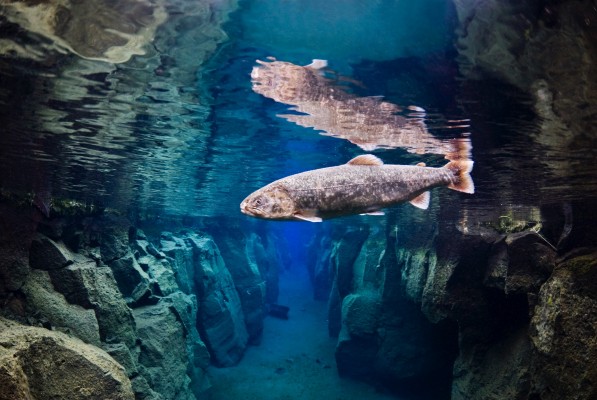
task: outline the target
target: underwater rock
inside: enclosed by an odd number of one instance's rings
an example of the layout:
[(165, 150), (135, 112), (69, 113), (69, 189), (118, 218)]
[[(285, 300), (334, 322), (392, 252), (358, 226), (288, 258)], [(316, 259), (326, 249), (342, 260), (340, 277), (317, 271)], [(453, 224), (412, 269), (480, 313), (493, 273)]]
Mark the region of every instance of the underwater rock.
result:
[(169, 261), (165, 258), (159, 259), (152, 256), (143, 256), (137, 260), (140, 266), (152, 279), (156, 283), (159, 295), (166, 296), (175, 292), (179, 289), (176, 280), (173, 269)]
[(133, 301), (138, 301), (145, 293), (149, 288), (149, 284), (150, 278), (144, 270), (140, 266), (132, 253), (128, 252), (126, 255), (111, 262), (108, 265), (113, 272), (116, 281), (120, 291), (124, 297), (131, 297)]
[(176, 237), (168, 232), (162, 232), (160, 236), (160, 251), (167, 256), (173, 269), (174, 274), (178, 287), (185, 293), (189, 294), (193, 292), (194, 272), (193, 248), (190, 245), (189, 247), (183, 238)]
[(135, 394), (135, 399), (148, 400), (164, 400), (165, 398), (160, 394), (154, 391), (149, 385), (146, 379), (142, 375), (138, 375), (131, 380), (132, 387)]
[(541, 288), (538, 301), (531, 322), (530, 336), (536, 350), (532, 370), (532, 391), (540, 394), (542, 400), (552, 400), (569, 398), (580, 399), (597, 399), (597, 338), (595, 334), (597, 325), (597, 253), (592, 249), (586, 253), (574, 255), (557, 266), (553, 274)]
[(131, 312), (118, 288), (111, 269), (107, 267), (98, 267), (91, 261), (87, 264), (74, 264), (59, 270), (51, 271), (50, 276), (55, 289), (63, 294), (70, 303), (77, 304), (85, 308), (90, 308), (94, 310), (99, 324), (100, 337), (102, 341), (112, 343), (123, 342), (130, 348), (134, 345), (136, 340), (135, 327)]
[(55, 291), (48, 272), (39, 270), (32, 270), (22, 288), (22, 290), (27, 300), (27, 305), (36, 318), (42, 318), (48, 322), (53, 329), (61, 331), (78, 338), (85, 342), (96, 346), (100, 346), (100, 339), (98, 322), (93, 310), (84, 308), (78, 305), (68, 303), (63, 295)]
[(213, 362), (219, 366), (228, 366), (235, 365), (243, 355), (248, 341), (248, 333), (244, 322), (245, 318), (238, 293), (235, 288), (234, 282), (214, 241), (209, 237), (205, 236), (201, 237), (196, 236), (190, 238), (195, 249), (197, 257), (196, 274), (196, 281), (199, 307), (198, 322), (204, 339), (213, 357)]
[(192, 382), (192, 389), (197, 398), (201, 398), (201, 393), (205, 392), (211, 385), (207, 375), (207, 369), (210, 363), (210, 354), (198, 331), (198, 307), (197, 300), (195, 295), (188, 295), (179, 291), (161, 299), (160, 303), (169, 305), (172, 312), (174, 312), (178, 320), (182, 325), (184, 329), (184, 336), (186, 340), (186, 346), (188, 361), (188, 373)]
[(528, 395), (530, 386), (530, 374), (531, 344), (527, 332), (527, 326), (522, 326), (504, 335), (502, 333), (497, 339), (490, 343), (481, 343), (474, 345), (465, 345), (461, 350), (459, 356), (454, 365), (454, 379), (451, 398), (455, 400), (465, 400), (473, 398), (486, 399), (502, 399), (506, 397), (513, 399), (526, 399)]
[(247, 239), (246, 247), (247, 251), (247, 256), (250, 262), (258, 266), (261, 276), (265, 278), (265, 288), (266, 286), (265, 300), (266, 304), (272, 304), (277, 302), (279, 293), (278, 279), (279, 277), (279, 266), (281, 263), (279, 256), (275, 251), (275, 246), (266, 246), (267, 242), (265, 242), (259, 234), (251, 233)]
[(15, 400), (36, 398), (41, 399), (57, 398), (78, 400), (87, 399), (98, 399), (131, 400), (135, 398), (129, 380), (121, 366), (102, 350), (59, 332), (54, 332), (41, 328), (23, 326), (0, 318), (0, 398)]
[(335, 356), (338, 372), (341, 377), (346, 377), (361, 380), (370, 380), (373, 373), (371, 367), (375, 361), (375, 356), (378, 352), (379, 348), (374, 337), (361, 337), (354, 338), (349, 335), (347, 331), (341, 330), (338, 339), (337, 346), (335, 352)]
[(333, 272), (336, 281), (339, 294), (342, 299), (354, 290), (353, 282), (354, 264), (361, 251), (362, 247), (366, 240), (369, 234), (368, 229), (349, 230), (343, 237), (342, 240), (336, 243), (331, 255)]
[(126, 219), (108, 214), (103, 216), (98, 222), (100, 233), (100, 249), (101, 259), (103, 263), (107, 264), (126, 255), (130, 252), (129, 243), (129, 233), (131, 230), (130, 222)]
[[(122, 365), (132, 382), (136, 399), (191, 399), (202, 398), (211, 385), (207, 373), (210, 362), (210, 353), (199, 332), (203, 333), (197, 294), (206, 295), (202, 270), (216, 263), (220, 274), (214, 279), (213, 296), (223, 295), (219, 291), (224, 290), (226, 300), (222, 299), (224, 319), (234, 317), (236, 322), (225, 325), (215, 333), (222, 337), (212, 338), (214, 343), (224, 338), (237, 347), (228, 353), (235, 363), (242, 355), (247, 343), (247, 336), (242, 310), (236, 289), (215, 244), (209, 237), (189, 232), (168, 237), (176, 246), (172, 257), (157, 251), (157, 258), (146, 251), (150, 243), (142, 232), (131, 230), (128, 221), (105, 215), (99, 219), (95, 217), (65, 219), (58, 222), (44, 219), (44, 225), (60, 225), (60, 229), (53, 230), (53, 239), (31, 231), (29, 240), (34, 237), (56, 254), (60, 268), (47, 270), (27, 269), (23, 284), (11, 291), (0, 309), (0, 314), (28, 324), (38, 325), (74, 336), (103, 349)], [(27, 398), (28, 388), (13, 380), (3, 380), (4, 367), (0, 366), (0, 382), (6, 383), (0, 389), (10, 390), (10, 398)], [(174, 276), (184, 269), (193, 273), (194, 278), (183, 287), (191, 293), (183, 293)], [(77, 253), (66, 247), (65, 238), (74, 233), (78, 234)], [(59, 258), (62, 253), (70, 256), (72, 263), (62, 267), (65, 257)], [(29, 254), (23, 254), (24, 264), (28, 268)], [(15, 227), (22, 225), (22, 221), (15, 221)], [(56, 398), (79, 398), (65, 395)], [(97, 254), (97, 258), (87, 258), (92, 254)], [(101, 398), (119, 398), (107, 395)], [(106, 253), (111, 260), (106, 262)], [(102, 397), (104, 392), (96, 391)]]
[[(334, 244), (333, 256), (341, 256), (334, 262), (337, 272), (329, 303), (329, 328), (331, 336), (337, 328), (333, 328), (340, 322), (336, 352), (336, 363), (340, 375), (366, 381), (381, 386), (397, 394), (409, 392), (424, 394), (428, 397), (443, 396), (448, 392), (452, 364), (456, 347), (456, 336), (452, 326), (434, 325), (428, 321), (406, 291), (407, 283), (402, 280), (418, 275), (412, 272), (405, 271), (405, 263), (399, 261), (396, 251), (399, 247), (393, 236), (373, 224), (374, 228), (350, 231)], [(342, 305), (340, 318), (331, 313), (339, 301)], [(432, 389), (425, 382), (432, 378), (437, 382)], [(339, 290), (334, 289), (342, 285), (344, 294)], [(417, 245), (425, 242), (415, 238)], [(414, 292), (421, 293), (423, 288), (418, 288)], [(423, 280), (416, 278), (419, 284)], [(343, 255), (341, 249), (346, 249)]]
[(268, 309), (268, 315), (281, 319), (286, 320), (290, 317), (288, 317), (289, 310), (290, 312), (290, 307), (282, 305), (276, 304), (268, 304), (267, 311)]
[(0, 298), (4, 298), (10, 293), (20, 288), (25, 280), (30, 270), (29, 261), (29, 249), (33, 238), (35, 234), (36, 224), (32, 218), (31, 211), (24, 213), (13, 207), (0, 203)]
[(232, 278), (241, 303), (250, 344), (258, 344), (261, 340), (263, 329), (263, 321), (266, 315), (265, 308), (266, 284), (258, 265), (248, 256), (247, 239), (241, 230), (230, 226), (226, 231), (210, 227), (209, 232), (212, 236), (217, 244), (226, 266)]
[(431, 322), (436, 323), (446, 319), (450, 314), (451, 302), (448, 285), (458, 263), (458, 259), (456, 255), (452, 258), (443, 258), (438, 260), (434, 263), (429, 265), (429, 268), (426, 281), (423, 288), (421, 302), (421, 310)]
[(342, 313), (344, 324), (348, 334), (352, 337), (369, 337), (375, 334), (378, 327), (378, 319), (380, 316), (381, 299), (375, 294), (372, 293), (368, 295), (356, 294), (351, 294), (345, 297), (342, 306)]
[(556, 251), (547, 244), (544, 239), (534, 232), (526, 231), (508, 235), (504, 239), (493, 245), (492, 252), (489, 259), (485, 283), (489, 286), (498, 288), (506, 293), (529, 292), (536, 292), (547, 279), (553, 270), (555, 263)]
[(154, 306), (139, 307), (133, 310), (140, 348), (139, 361), (141, 374), (147, 381), (153, 390), (159, 393), (166, 399), (179, 398), (192, 398), (192, 392), (190, 386), (190, 379), (187, 374), (188, 368), (188, 361), (184, 327), (169, 304), (161, 302)]
[(309, 246), (312, 248), (316, 248), (318, 252), (317, 257), (312, 257), (312, 261), (308, 266), (312, 282), (314, 293), (314, 300), (327, 301), (330, 295), (332, 289), (333, 275), (332, 276), (331, 255), (332, 247), (331, 238), (327, 237), (322, 237), (316, 246)]
[(136, 361), (136, 357), (134, 357), (130, 350), (127, 346), (122, 343), (116, 343), (112, 344), (104, 344), (103, 346), (99, 346), (115, 360), (124, 367), (128, 377), (131, 378), (138, 374), (138, 367)]
[(68, 248), (62, 243), (54, 241), (44, 235), (38, 233), (31, 242), (31, 246), (29, 254), (29, 260), (31, 268), (46, 270), (59, 269), (71, 264), (74, 262), (73, 256)]

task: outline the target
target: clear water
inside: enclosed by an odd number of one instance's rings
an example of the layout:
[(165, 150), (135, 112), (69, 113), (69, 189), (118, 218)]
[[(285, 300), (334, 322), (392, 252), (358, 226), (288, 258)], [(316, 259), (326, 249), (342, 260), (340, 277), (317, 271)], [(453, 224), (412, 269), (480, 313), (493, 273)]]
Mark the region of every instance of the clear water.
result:
[[(398, 205), (388, 213), (408, 213), (426, 223), (439, 220), (457, 225), (463, 230), (474, 230), (479, 222), (494, 221), (504, 215), (540, 223), (539, 206), (578, 201), (589, 203), (597, 199), (597, 140), (593, 130), (577, 136), (573, 142), (563, 140), (570, 128), (551, 123), (548, 113), (541, 116), (534, 110), (535, 99), (513, 87), (484, 75), (475, 80), (465, 79), (461, 71), (467, 68), (456, 49), (457, 12), (450, 0), (393, 1), (242, 0), (231, 14), (234, 4), (221, 0), (198, 2), (166, 0), (169, 18), (157, 28), (155, 39), (126, 62), (116, 63), (84, 58), (56, 45), (52, 38), (22, 29), (0, 7), (0, 194), (31, 202), (46, 211), (59, 200), (99, 205), (142, 220), (173, 219), (233, 219), (246, 229), (268, 229), (280, 238), (280, 251), (291, 265), (306, 265), (307, 251), (296, 243), (308, 243), (314, 232), (334, 228), (329, 224), (285, 223), (254, 221), (238, 211), (242, 198), (271, 181), (301, 171), (342, 164), (367, 151), (345, 139), (324, 135), (319, 131), (296, 124), (279, 114), (299, 114), (288, 105), (254, 92), (250, 75), (257, 61), (271, 57), (303, 67), (315, 59), (325, 59), (338, 80), (337, 89), (357, 98), (375, 96), (399, 107), (417, 106), (426, 112), (417, 116), (435, 139), (467, 138), (472, 145), (474, 196), (443, 189), (433, 190), (430, 210), (412, 211), (409, 205)], [(442, 154), (418, 154), (401, 147), (369, 150), (387, 163), (441, 166), (446, 162)], [(369, 223), (379, 230), (382, 218), (356, 216), (337, 219), (335, 224)], [(201, 23), (192, 17), (208, 4), (215, 14)]]
[[(0, 118), (3, 132), (0, 138), (1, 185), (6, 190), (40, 198), (41, 203), (59, 198), (99, 204), (133, 214), (188, 216), (239, 216), (238, 203), (249, 193), (272, 180), (299, 171), (340, 164), (365, 151), (349, 142), (318, 134), (315, 130), (296, 125), (276, 115), (288, 112), (288, 107), (251, 91), (250, 73), (257, 60), (271, 56), (303, 66), (315, 58), (328, 60), (331, 70), (362, 84), (351, 87), (356, 96), (384, 96), (385, 101), (402, 106), (415, 105), (426, 109), (425, 121), (432, 136), (452, 135), (448, 121), (465, 121), (457, 136), (469, 131), (473, 147), (475, 196), (439, 193), (446, 201), (465, 202), (457, 207), (499, 213), (496, 208), (510, 208), (594, 197), (596, 183), (594, 138), (573, 153), (551, 142), (547, 148), (534, 138), (541, 135), (541, 120), (530, 110), (531, 101), (512, 88), (489, 80), (470, 82), (461, 79), (453, 45), (456, 16), (451, 3), (441, 0), (412, 3), (381, 1), (370, 5), (359, 1), (331, 2), (242, 1), (221, 31), (208, 26), (190, 29), (181, 17), (166, 22), (146, 54), (118, 64), (61, 56), (40, 62), (22, 57), (4, 57), (1, 67)], [(437, 155), (413, 155), (402, 149), (381, 149), (374, 152), (386, 162), (409, 164), (423, 161), (432, 166), (444, 163)], [(44, 49), (47, 40), (3, 24), (3, 38)], [(210, 28), (212, 41), (197, 36)], [(183, 3), (172, 3), (184, 11)]]
[[(350, 142), (318, 134), (315, 130), (298, 126), (276, 115), (288, 112), (288, 107), (251, 91), (250, 73), (257, 60), (271, 56), (303, 66), (315, 58), (326, 59), (334, 72), (362, 83), (351, 88), (357, 96), (384, 96), (385, 101), (402, 106), (415, 105), (426, 109), (425, 121), (432, 136), (452, 135), (448, 121), (465, 121), (457, 136), (469, 131), (473, 147), (476, 195), (433, 194), (464, 203), (457, 208), (491, 210), (582, 199), (595, 196), (594, 138), (573, 153), (551, 141), (548, 147), (541, 144), (541, 120), (530, 110), (531, 101), (510, 87), (488, 80), (471, 82), (460, 79), (453, 43), (457, 17), (450, 2), (435, 0), (414, 3), (382, 1), (371, 4), (358, 1), (337, 2), (242, 0), (221, 31), (211, 32), (212, 41), (197, 37), (208, 28), (186, 27), (182, 18), (168, 20), (146, 53), (120, 65), (63, 56), (41, 62), (5, 56), (1, 66), (0, 117), (3, 132), (0, 138), (1, 185), (4, 189), (40, 198), (45, 203), (56, 197), (98, 204), (134, 214), (188, 216), (239, 216), (238, 205), (247, 194), (270, 181), (295, 172), (343, 163), (364, 151)], [(413, 155), (402, 149), (381, 149), (374, 152), (386, 162), (409, 164), (423, 161), (432, 166), (444, 163), (437, 155)], [(45, 40), (4, 24), (3, 36), (20, 44), (45, 45)], [(184, 11), (183, 2), (171, 5)]]

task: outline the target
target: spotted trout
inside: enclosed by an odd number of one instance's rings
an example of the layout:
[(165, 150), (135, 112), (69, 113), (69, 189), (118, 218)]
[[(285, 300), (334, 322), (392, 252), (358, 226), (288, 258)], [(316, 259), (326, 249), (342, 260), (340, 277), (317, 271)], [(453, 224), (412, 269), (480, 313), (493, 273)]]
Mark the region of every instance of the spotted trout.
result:
[(470, 174), (474, 161), (466, 160), (454, 160), (439, 168), (427, 167), (423, 164), (413, 166), (384, 164), (378, 157), (371, 155), (362, 155), (354, 158), (344, 165), (313, 170), (289, 176), (273, 182), (256, 191), (243, 200), (240, 206), (241, 212), (253, 217), (277, 220), (301, 220), (313, 222), (320, 222), (324, 219), (356, 214), (383, 215), (382, 209), (406, 201), (422, 209), (427, 209), (430, 201), (430, 189), (442, 186), (465, 193), (474, 193), (474, 185)]
[[(412, 153), (421, 154), (443, 154), (449, 160), (470, 158), (471, 147), (469, 137), (441, 139), (429, 132), (426, 122), (427, 118), (425, 110), (417, 106), (409, 106), (404, 109), (398, 105), (383, 100), (381, 96), (363, 97), (357, 96), (348, 91), (346, 86), (337, 83), (348, 79), (334, 73), (334, 80), (327, 77), (330, 71), (326, 60), (314, 60), (310, 65), (302, 66), (270, 58), (270, 62), (257, 60), (257, 65), (251, 73), (253, 91), (261, 95), (291, 106), (292, 114), (278, 114), (277, 116), (304, 127), (315, 129), (322, 135), (348, 140), (365, 151), (371, 151), (382, 148), (403, 148)], [(458, 125), (453, 128), (464, 128), (468, 125)]]

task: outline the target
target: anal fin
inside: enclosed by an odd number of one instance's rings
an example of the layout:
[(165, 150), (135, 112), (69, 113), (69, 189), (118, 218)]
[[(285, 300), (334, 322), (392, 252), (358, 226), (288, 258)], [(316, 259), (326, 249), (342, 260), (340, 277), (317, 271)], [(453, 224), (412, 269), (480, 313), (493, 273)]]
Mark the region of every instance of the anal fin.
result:
[(426, 191), (414, 198), (409, 201), (412, 205), (421, 209), (427, 209), (429, 205), (430, 201), (430, 192)]

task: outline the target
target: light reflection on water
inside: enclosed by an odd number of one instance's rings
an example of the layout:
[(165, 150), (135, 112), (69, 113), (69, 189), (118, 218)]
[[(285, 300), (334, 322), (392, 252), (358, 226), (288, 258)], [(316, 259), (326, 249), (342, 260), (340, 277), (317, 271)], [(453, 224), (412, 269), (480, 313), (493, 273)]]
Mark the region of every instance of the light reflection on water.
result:
[[(443, 156), (395, 148), (365, 147), (318, 134), (315, 130), (291, 123), (287, 106), (252, 92), (250, 74), (256, 60), (274, 55), (303, 65), (326, 54), (313, 54), (314, 49), (261, 45), (253, 40), (259, 32), (244, 37), (238, 32), (265, 28), (249, 24), (256, 8), (245, 5), (227, 26), (231, 39), (203, 69), (210, 73), (196, 74), (201, 60), (194, 52), (206, 53), (201, 27), (190, 33), (187, 22), (170, 18), (146, 54), (119, 65), (59, 55), (43, 62), (3, 57), (0, 61), (0, 121), (3, 133), (0, 137), (0, 186), (25, 193), (36, 192), (102, 204), (125, 211), (131, 208), (154, 213), (200, 216), (238, 215), (238, 204), (247, 194), (274, 179), (305, 170), (341, 164), (369, 149), (388, 163), (443, 165)], [(503, 209), (584, 199), (597, 193), (596, 150), (594, 135), (589, 135), (573, 149), (556, 138), (570, 133), (533, 112), (532, 101), (512, 89), (493, 82), (463, 82), (458, 75), (452, 51), (394, 55), (395, 59), (362, 60), (357, 49), (347, 55), (345, 46), (341, 55), (331, 52), (330, 65), (339, 65), (344, 75), (363, 83), (354, 89), (357, 96), (383, 96), (385, 104), (414, 105), (424, 108), (427, 114), (419, 118), (432, 138), (442, 139), (471, 134), (476, 192), (474, 196), (435, 192), (431, 196), (470, 210)], [(21, 32), (14, 40), (34, 42), (40, 38)], [(209, 42), (212, 47), (225, 36), (213, 26), (208, 27), (217, 37)], [(440, 201), (433, 201), (432, 210), (440, 208)], [(451, 26), (444, 20), (440, 32)]]

